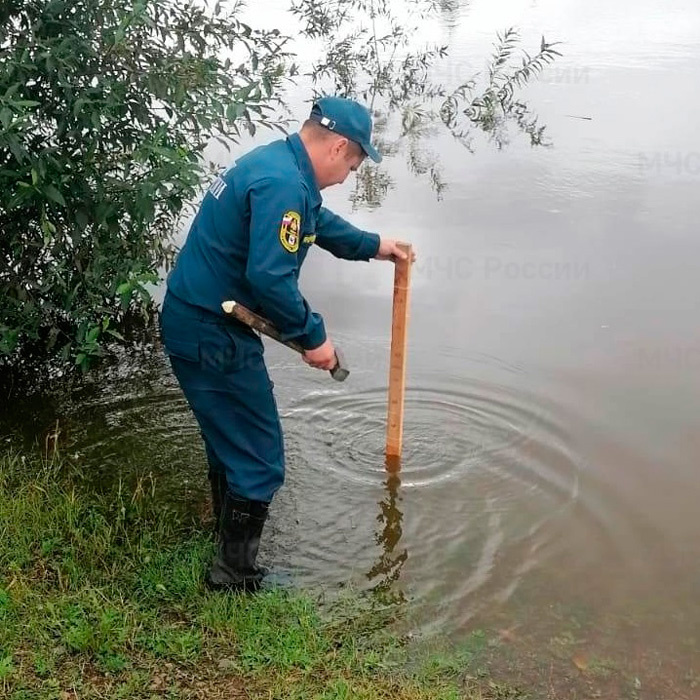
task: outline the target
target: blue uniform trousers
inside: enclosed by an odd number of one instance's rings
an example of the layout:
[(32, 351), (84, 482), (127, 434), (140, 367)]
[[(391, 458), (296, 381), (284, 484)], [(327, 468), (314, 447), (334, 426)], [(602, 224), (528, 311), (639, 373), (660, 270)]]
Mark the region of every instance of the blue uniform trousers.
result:
[(161, 314), (161, 335), (174, 373), (199, 424), (204, 441), (210, 468), (213, 472), (225, 472), (229, 488), (235, 494), (251, 500), (270, 502), (284, 480), (284, 453), (282, 433), (271, 381), (264, 363), (262, 343), (258, 335), (242, 324), (183, 302), (168, 291)]

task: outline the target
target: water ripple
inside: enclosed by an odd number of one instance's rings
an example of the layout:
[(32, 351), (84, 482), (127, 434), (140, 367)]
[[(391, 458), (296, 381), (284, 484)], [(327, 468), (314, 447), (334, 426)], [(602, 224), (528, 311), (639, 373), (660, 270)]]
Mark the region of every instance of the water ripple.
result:
[[(406, 398), (404, 450), (401, 462), (401, 481), (404, 488), (426, 487), (463, 478), (476, 471), (489, 471), (494, 479), (511, 478), (540, 483), (541, 487), (570, 491), (575, 480), (576, 467), (557, 429), (536, 412), (528, 400), (513, 393), (504, 396), (500, 387), (488, 394), (481, 385), (465, 391), (441, 390), (427, 386), (411, 387)], [(283, 420), (296, 441), (303, 442), (309, 450), (340, 478), (358, 483), (378, 484), (386, 477), (383, 458), (386, 420), (386, 390), (377, 388), (355, 393), (316, 391), (295, 401), (283, 414)], [(551, 450), (543, 470), (534, 466), (536, 451)], [(549, 463), (554, 463), (554, 471), (546, 470)]]

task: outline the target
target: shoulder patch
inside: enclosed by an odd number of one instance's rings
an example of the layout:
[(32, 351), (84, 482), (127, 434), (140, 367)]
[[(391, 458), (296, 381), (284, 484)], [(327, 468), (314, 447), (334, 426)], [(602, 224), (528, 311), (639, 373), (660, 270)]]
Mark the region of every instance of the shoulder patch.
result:
[(291, 210), (285, 213), (282, 219), (279, 235), (280, 241), (283, 247), (288, 251), (295, 254), (299, 248), (300, 238), (301, 218), (299, 213)]

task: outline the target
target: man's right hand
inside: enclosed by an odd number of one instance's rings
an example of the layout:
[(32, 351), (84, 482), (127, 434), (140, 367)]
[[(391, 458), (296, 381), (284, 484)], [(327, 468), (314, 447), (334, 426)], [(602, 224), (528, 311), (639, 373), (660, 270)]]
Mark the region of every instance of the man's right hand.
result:
[(326, 370), (332, 370), (336, 365), (336, 358), (335, 349), (330, 339), (328, 339), (320, 346), (311, 350), (307, 350), (303, 353), (302, 358), (306, 363), (315, 368)]

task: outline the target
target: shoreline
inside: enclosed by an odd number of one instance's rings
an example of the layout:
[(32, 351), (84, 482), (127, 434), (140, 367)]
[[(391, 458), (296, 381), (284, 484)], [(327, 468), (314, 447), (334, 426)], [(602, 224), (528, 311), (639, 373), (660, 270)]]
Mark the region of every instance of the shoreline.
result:
[(80, 467), (57, 455), (46, 458), (12, 452), (0, 456), (0, 572), (0, 687), (9, 698), (273, 698), (447, 700), (527, 697), (519, 691), (468, 675), (468, 669), (444, 656), (429, 656), (417, 663), (414, 642), (398, 637), (390, 627), (401, 614), (401, 606), (384, 604), (349, 590), (323, 607), (312, 592), (274, 589), (251, 596), (207, 592), (202, 579), (214, 547), (205, 527), (159, 503), (157, 484), (149, 477), (128, 485), (121, 482), (115, 492), (99, 495), (81, 478)]

